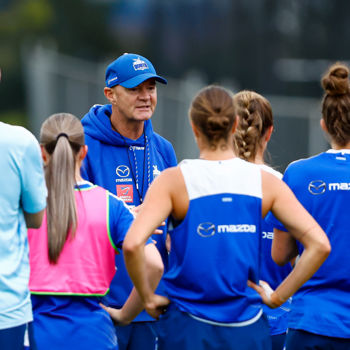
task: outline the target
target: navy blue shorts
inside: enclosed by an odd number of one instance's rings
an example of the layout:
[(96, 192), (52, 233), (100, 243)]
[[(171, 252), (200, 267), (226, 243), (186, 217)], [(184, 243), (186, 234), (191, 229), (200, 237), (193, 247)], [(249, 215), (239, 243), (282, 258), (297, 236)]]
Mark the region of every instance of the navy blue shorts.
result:
[(286, 333), (282, 333), (284, 334), (272, 335), (271, 334), (272, 346), (272, 350), (283, 350), (285, 345)]
[(179, 310), (172, 304), (168, 310), (160, 319), (157, 323), (156, 328), (158, 332), (158, 350), (210, 350), (214, 349), (237, 350), (271, 350), (271, 338), (269, 332), (269, 326), (266, 317), (262, 315), (259, 320), (248, 326), (237, 327), (221, 326), (209, 324), (195, 319), (186, 313)]
[(153, 327), (155, 322), (152, 321), (148, 322), (134, 322), (129, 325), (125, 326), (115, 326), (118, 340), (118, 350), (153, 350), (157, 349), (157, 337), (155, 331)]
[(23, 350), (24, 346), (24, 336), (26, 328), (26, 324), (19, 326), (0, 330), (0, 349), (3, 350)]
[(286, 341), (286, 350), (350, 350), (350, 339), (339, 338), (331, 337), (315, 334), (301, 330), (289, 329), (287, 334)]

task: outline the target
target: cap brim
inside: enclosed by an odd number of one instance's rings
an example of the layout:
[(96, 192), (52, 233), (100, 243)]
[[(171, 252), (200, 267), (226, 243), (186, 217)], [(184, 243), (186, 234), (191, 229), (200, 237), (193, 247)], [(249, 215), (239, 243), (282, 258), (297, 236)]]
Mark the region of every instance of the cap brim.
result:
[(119, 84), (120, 85), (126, 88), (133, 88), (137, 86), (147, 80), (153, 78), (157, 81), (164, 84), (167, 84), (167, 80), (164, 78), (158, 75), (150, 73), (144, 73), (146, 74), (141, 74), (134, 77), (130, 79)]

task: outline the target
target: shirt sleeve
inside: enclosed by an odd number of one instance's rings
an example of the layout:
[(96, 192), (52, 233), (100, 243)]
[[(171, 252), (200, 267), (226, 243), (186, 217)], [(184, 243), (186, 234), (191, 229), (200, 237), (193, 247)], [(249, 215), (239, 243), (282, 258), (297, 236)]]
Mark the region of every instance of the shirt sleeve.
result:
[(25, 147), (25, 149), (20, 166), (21, 182), (21, 203), (24, 211), (31, 214), (36, 213), (42, 210), (46, 207), (46, 202), (47, 192), (40, 149), (38, 142), (31, 133), (28, 142)]
[(123, 201), (113, 194), (109, 193), (109, 229), (111, 241), (112, 245), (117, 249), (121, 249), (124, 239), (129, 228), (130, 227), (134, 217), (129, 208)]
[[(131, 209), (124, 201), (113, 194), (109, 192), (109, 230), (111, 242), (116, 250), (122, 249), (122, 245), (124, 241), (126, 235), (134, 219), (134, 216), (130, 210)], [(155, 243), (151, 236), (147, 241), (146, 244)]]

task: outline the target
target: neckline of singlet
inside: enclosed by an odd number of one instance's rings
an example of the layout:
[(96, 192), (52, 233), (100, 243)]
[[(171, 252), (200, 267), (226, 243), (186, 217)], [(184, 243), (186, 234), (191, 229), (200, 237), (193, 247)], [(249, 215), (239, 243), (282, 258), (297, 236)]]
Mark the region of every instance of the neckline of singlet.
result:
[(334, 153), (332, 154), (336, 153), (349, 154), (350, 154), (350, 149), (330, 149), (325, 152), (327, 153)]
[(94, 186), (93, 183), (90, 182), (86, 180), (80, 180), (82, 181), (77, 181), (75, 185), (75, 189), (84, 188), (85, 188), (89, 187)]

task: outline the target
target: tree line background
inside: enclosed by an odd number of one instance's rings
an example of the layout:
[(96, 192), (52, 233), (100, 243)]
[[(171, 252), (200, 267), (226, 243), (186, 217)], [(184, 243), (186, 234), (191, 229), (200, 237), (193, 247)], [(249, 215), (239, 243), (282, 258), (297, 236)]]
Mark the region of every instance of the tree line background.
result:
[(0, 120), (27, 125), (27, 102), (28, 96), (23, 79), (23, 65), (21, 53), (22, 48), (41, 43), (55, 46), (59, 52), (92, 61), (104, 61), (118, 56), (124, 52), (140, 53), (150, 59), (159, 73), (168, 77), (179, 78), (195, 71), (211, 83), (227, 81), (238, 89), (252, 89), (264, 95), (283, 95), (321, 98), (320, 78), (329, 63), (335, 61), (347, 61), (350, 56), (349, 50), (350, 28), (348, 21), (350, 10), (350, 1), (343, 0), (156, 0), (0, 0), (0, 66), (2, 70), (2, 81), (0, 85)]

